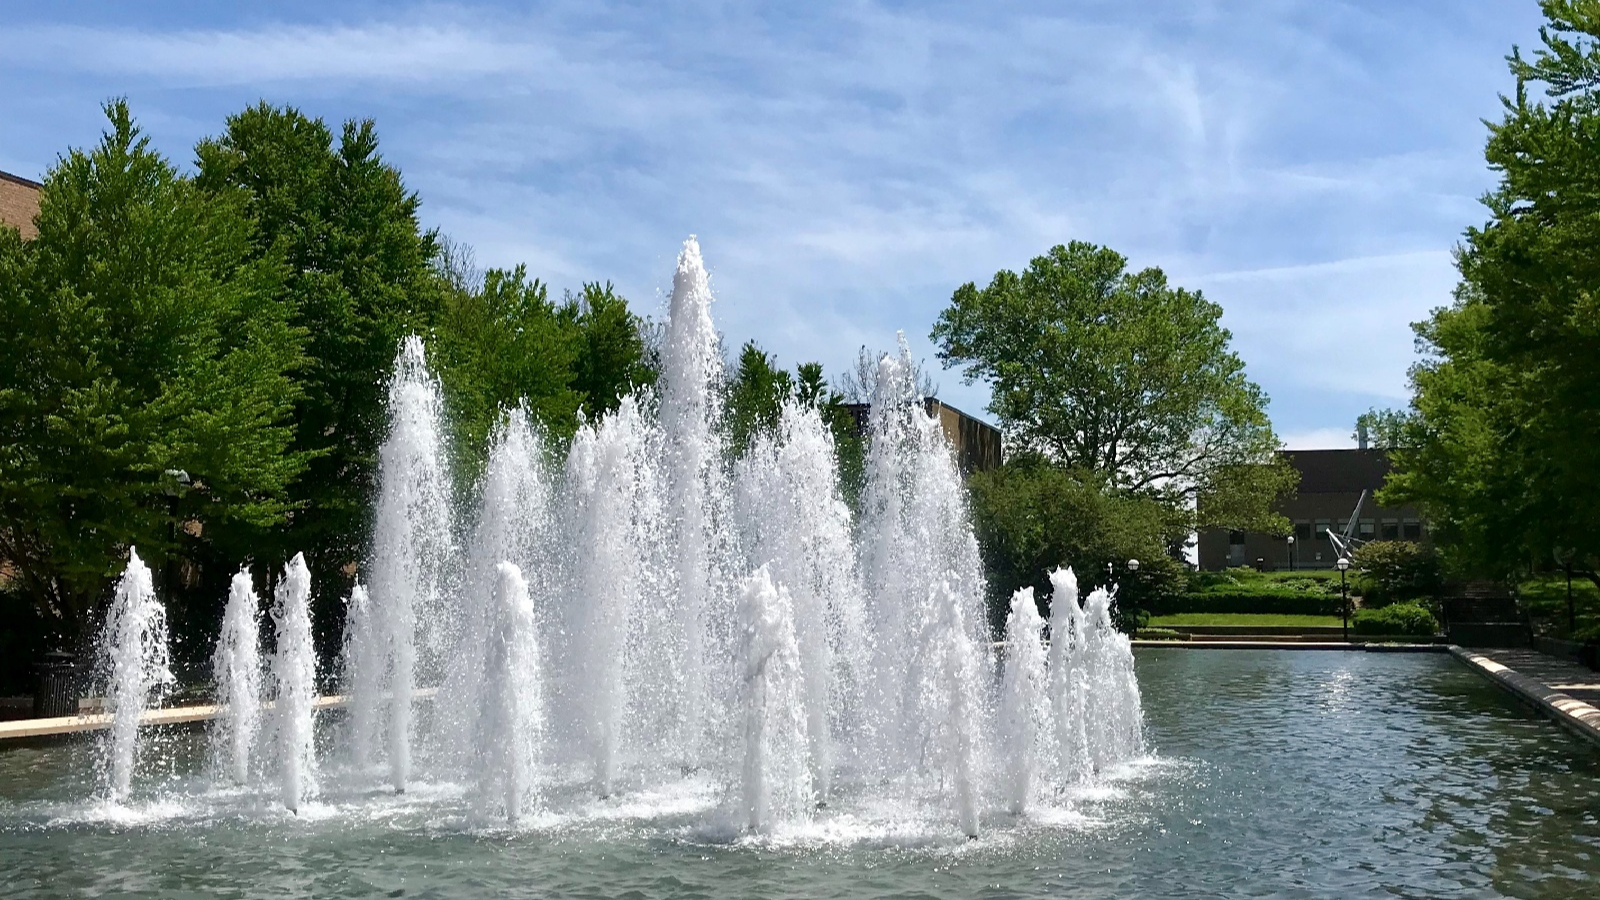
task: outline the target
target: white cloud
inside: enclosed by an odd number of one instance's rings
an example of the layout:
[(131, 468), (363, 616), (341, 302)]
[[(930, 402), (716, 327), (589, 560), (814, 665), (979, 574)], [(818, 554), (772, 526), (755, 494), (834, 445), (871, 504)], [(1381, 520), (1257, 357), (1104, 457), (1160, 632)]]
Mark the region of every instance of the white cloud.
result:
[(1290, 450), (1342, 449), (1355, 448), (1356, 442), (1350, 438), (1351, 428), (1334, 428), (1330, 427), (1293, 432), (1280, 435), (1284, 448)]

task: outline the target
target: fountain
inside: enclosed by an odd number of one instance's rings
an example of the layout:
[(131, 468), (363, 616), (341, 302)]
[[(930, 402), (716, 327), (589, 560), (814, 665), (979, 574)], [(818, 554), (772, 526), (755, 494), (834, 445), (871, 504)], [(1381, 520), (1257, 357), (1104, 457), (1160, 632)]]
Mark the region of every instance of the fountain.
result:
[(349, 646), (349, 690), (354, 700), (349, 735), (356, 764), (369, 765), (377, 752), (380, 706), (387, 715), (386, 744), (389, 780), (396, 791), (405, 791), (411, 771), (414, 704), (420, 659), (423, 677), (435, 677), (445, 635), (441, 613), (446, 577), (454, 562), (453, 521), (449, 503), (439, 386), (428, 370), (422, 341), (413, 335), (402, 342), (389, 392), (390, 433), (380, 451), (380, 483), (368, 588), (369, 604), (350, 608), (371, 617), (367, 620), (351, 619), (346, 625), (357, 637)]
[(742, 680), (741, 699), (743, 718), (742, 812), (751, 831), (768, 831), (777, 822), (795, 822), (808, 816), (813, 802), (800, 655), (796, 639), (791, 598), (782, 585), (775, 585), (765, 565), (747, 579), (737, 607), (740, 630), (738, 655)]
[(261, 721), (261, 665), (259, 641), (260, 605), (248, 567), (243, 567), (233, 577), (218, 639), (212, 658), (212, 669), (219, 712), (213, 724), (211, 756), (216, 766), (236, 784), (243, 785), (249, 782), (251, 757)]
[(117, 586), (99, 642), (99, 667), (107, 699), (113, 707), (113, 720), (102, 745), (103, 784), (107, 799), (119, 804), (128, 798), (140, 747), (140, 726), (144, 711), (175, 683), (170, 667), (166, 610), (155, 597), (151, 572), (131, 547), (129, 562)]
[(480, 800), (485, 804), (498, 797), (508, 820), (515, 824), (528, 802), (535, 784), (542, 725), (542, 689), (533, 608), (526, 581), (517, 565), (505, 561), (497, 565), (492, 622), (487, 638), (478, 721)]
[(998, 729), (1006, 765), (1002, 771), (1002, 791), (1008, 810), (1014, 814), (1023, 814), (1033, 798), (1041, 758), (1040, 745), (1048, 733), (1049, 689), (1046, 652), (1043, 642), (1043, 621), (1038, 612), (1033, 587), (1025, 587), (1014, 592), (1005, 628), (1005, 655)]
[(304, 802), (316, 792), (316, 762), (314, 740), (316, 684), (316, 659), (310, 613), (310, 573), (303, 555), (298, 553), (288, 565), (277, 588), (273, 616), (277, 645), (273, 663), (273, 673), (276, 683), (273, 717), (278, 755), (280, 798), (287, 809), (298, 812)]
[[(1099, 590), (1080, 608), (1071, 571), (1055, 573), (1049, 651), (1031, 589), (1013, 597), (1000, 667), (987, 626), (985, 588), (960, 471), (945, 435), (917, 392), (907, 343), (879, 362), (868, 424), (869, 450), (859, 516), (843, 502), (831, 435), (818, 410), (796, 400), (735, 460), (723, 436), (719, 342), (709, 316), (709, 280), (692, 239), (678, 260), (659, 396), (647, 389), (622, 398), (616, 411), (580, 424), (562, 458), (522, 407), (507, 409), (491, 433), (482, 477), (458, 506), (453, 500), (441, 395), (418, 338), (405, 339), (394, 365), (371, 551), (347, 603), (340, 680), (346, 696), (329, 729), (315, 716), (309, 573), (301, 556), (287, 567), (272, 610), (277, 634), (268, 752), (252, 762), (256, 603), (247, 572), (235, 578), (214, 662), (223, 710), (212, 740), (232, 782), (250, 789), (251, 766), (276, 773), (266, 786), (287, 809), (303, 813), (314, 796), (329, 810), (384, 802), (424, 808), (458, 795), (475, 813), (525, 829), (538, 822), (699, 814), (761, 839), (908, 822), (975, 840), (995, 813), (1044, 818), (1072, 803), (1072, 791), (1143, 751), (1139, 699), (1128, 641), (1110, 628), (1110, 594)], [(149, 622), (159, 620), (143, 567), (132, 560), (106, 646), (132, 649), (114, 679), (119, 706), (112, 793), (125, 796), (139, 705), (165, 678)]]

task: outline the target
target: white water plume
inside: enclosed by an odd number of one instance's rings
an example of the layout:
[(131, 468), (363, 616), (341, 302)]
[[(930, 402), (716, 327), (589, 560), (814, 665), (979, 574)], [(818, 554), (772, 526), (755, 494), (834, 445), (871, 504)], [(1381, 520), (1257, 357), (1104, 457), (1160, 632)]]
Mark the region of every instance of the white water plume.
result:
[(420, 678), (435, 680), (444, 666), (441, 658), (446, 638), (441, 611), (447, 578), (455, 566), (439, 385), (428, 370), (422, 341), (414, 336), (403, 341), (389, 390), (390, 431), (379, 453), (379, 489), (368, 588), (367, 621), (350, 623), (360, 636), (350, 647), (348, 680), (361, 705), (351, 720), (351, 736), (357, 764), (371, 763), (377, 744), (380, 701), (386, 699), (387, 737), (385, 744), (390, 782), (397, 791), (405, 791), (411, 773), (415, 692)]
[(1046, 651), (1043, 642), (1043, 621), (1038, 612), (1033, 587), (1023, 587), (1013, 595), (1005, 631), (1004, 667), (999, 714), (1000, 749), (1006, 762), (1002, 767), (1002, 792), (1009, 811), (1016, 814), (1025, 812), (1037, 791), (1043, 744), (1049, 736), (1048, 677)]
[(492, 617), (483, 664), (483, 684), (475, 731), (478, 743), (480, 804), (499, 801), (508, 820), (516, 823), (531, 800), (536, 783), (543, 726), (543, 689), (533, 607), (527, 583), (515, 563), (503, 562), (496, 567)]
[(757, 435), (738, 469), (739, 505), (752, 564), (768, 566), (775, 581), (787, 587), (793, 599), (794, 628), (803, 671), (803, 699), (812, 775), (818, 794), (825, 800), (830, 791), (835, 758), (832, 730), (835, 723), (846, 723), (856, 711), (850, 706), (857, 693), (858, 674), (851, 665), (865, 655), (865, 615), (860, 582), (855, 570), (850, 514), (839, 489), (834, 444), (817, 410), (790, 399), (783, 405), (777, 430)]
[(273, 618), (277, 644), (273, 662), (273, 672), (276, 684), (273, 718), (276, 736), (280, 799), (289, 810), (298, 811), (306, 800), (315, 794), (317, 764), (314, 741), (316, 686), (316, 653), (313, 640), (310, 610), (311, 594), (310, 573), (303, 554), (297, 554), (287, 566), (276, 590)]
[(807, 721), (804, 709), (800, 650), (796, 642), (791, 599), (783, 585), (775, 585), (765, 565), (747, 579), (737, 606), (743, 723), (742, 811), (746, 826), (753, 831), (768, 831), (777, 822), (790, 823), (808, 818), (814, 801), (807, 752)]
[(252, 753), (261, 722), (260, 602), (248, 567), (243, 567), (232, 579), (219, 635), (212, 657), (212, 670), (219, 712), (211, 727), (212, 760), (235, 784), (246, 784), (250, 777)]
[(131, 547), (128, 564), (115, 589), (113, 600), (98, 643), (98, 661), (113, 714), (111, 727), (102, 741), (103, 784), (108, 799), (119, 803), (127, 800), (140, 746), (140, 724), (144, 711), (163, 696), (176, 681), (171, 671), (166, 610), (156, 597), (151, 572)]

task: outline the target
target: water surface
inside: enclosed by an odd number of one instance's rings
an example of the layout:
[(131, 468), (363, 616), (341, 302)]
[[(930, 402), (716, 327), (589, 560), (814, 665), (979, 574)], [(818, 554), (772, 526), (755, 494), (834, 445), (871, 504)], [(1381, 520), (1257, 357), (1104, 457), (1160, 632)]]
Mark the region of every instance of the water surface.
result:
[(1139, 650), (1137, 662), (1153, 754), (1071, 800), (1070, 809), (1018, 820), (989, 814), (982, 839), (970, 843), (938, 816), (838, 803), (810, 826), (760, 839), (741, 837), (718, 815), (724, 789), (696, 774), (656, 792), (601, 801), (571, 794), (550, 798), (551, 811), (513, 830), (475, 816), (465, 786), (424, 783), (406, 795), (336, 793), (297, 819), (243, 792), (205, 795), (196, 735), (174, 737), (168, 766), (146, 778), (142, 799), (124, 810), (91, 803), (93, 757), (85, 744), (0, 751), (0, 893), (9, 898), (124, 896), (171, 897), (1038, 897), (1600, 897), (1600, 754), (1514, 704), (1508, 696), (1445, 656), (1323, 652)]

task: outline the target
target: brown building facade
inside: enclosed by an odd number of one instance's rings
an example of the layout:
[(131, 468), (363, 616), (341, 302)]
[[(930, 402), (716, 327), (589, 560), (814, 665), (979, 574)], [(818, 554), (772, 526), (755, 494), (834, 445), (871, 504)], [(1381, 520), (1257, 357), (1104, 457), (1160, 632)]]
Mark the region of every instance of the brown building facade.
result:
[(37, 232), (34, 222), (40, 208), (41, 184), (0, 170), (0, 224), (17, 228), (25, 240), (35, 237)]
[[(1002, 433), (995, 427), (935, 398), (925, 398), (924, 405), (927, 413), (936, 418), (955, 451), (957, 462), (964, 476), (977, 471), (986, 471), (1000, 467), (1003, 461), (1003, 446)], [(857, 435), (866, 434), (871, 404), (848, 404), (855, 423)]]
[(1429, 538), (1426, 524), (1415, 507), (1379, 507), (1373, 495), (1382, 486), (1391, 466), (1385, 450), (1328, 450), (1282, 451), (1282, 455), (1302, 474), (1296, 497), (1279, 502), (1277, 509), (1293, 523), (1293, 540), (1263, 534), (1215, 529), (1199, 533), (1198, 563), (1201, 569), (1216, 570), (1234, 566), (1259, 566), (1266, 569), (1332, 569), (1338, 556), (1327, 536), (1329, 530), (1344, 534), (1363, 490), (1368, 492), (1356, 521), (1354, 536), (1359, 540), (1404, 540), (1426, 542)]

